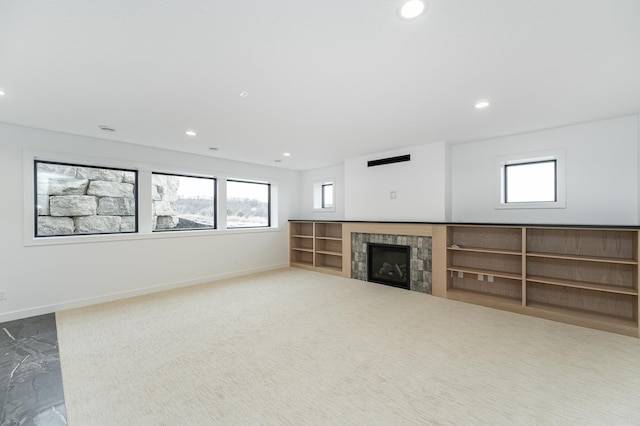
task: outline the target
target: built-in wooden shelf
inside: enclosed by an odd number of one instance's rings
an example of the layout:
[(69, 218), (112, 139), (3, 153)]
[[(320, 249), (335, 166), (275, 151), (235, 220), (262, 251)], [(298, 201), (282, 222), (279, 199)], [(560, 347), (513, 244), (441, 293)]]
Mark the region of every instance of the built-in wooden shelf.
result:
[(340, 222), (304, 221), (290, 221), (290, 265), (307, 269), (344, 276), (350, 276), (351, 251), (350, 244), (351, 232), (377, 232), (433, 236), (433, 294), (437, 296), (601, 330), (639, 337), (640, 298), (638, 281), (639, 277), (639, 227), (627, 227), (544, 225), (453, 224)]
[(528, 275), (526, 280), (530, 282), (535, 282), (544, 284), (553, 285), (564, 287), (568, 287), (585, 289), (597, 291), (638, 296), (638, 290), (634, 288), (606, 284), (590, 283), (579, 281), (551, 278), (539, 276)]
[[(290, 266), (299, 267), (337, 275), (343, 275), (343, 270), (342, 265), (343, 261), (342, 247), (343, 243), (342, 232), (342, 224), (338, 222), (322, 222), (292, 221), (290, 224)], [(300, 252), (305, 252), (304, 258), (300, 257)]]
[(446, 249), (451, 251), (470, 252), (488, 253), (508, 255), (522, 256), (522, 250), (517, 250), (491, 249), (476, 247), (449, 247)]
[[(446, 275), (442, 275), (447, 281), (445, 297), (458, 300), (627, 335), (639, 337), (638, 246), (638, 229), (525, 226), (444, 225), (446, 237)], [(494, 282), (487, 282), (486, 277), (493, 277)]]
[(476, 268), (468, 268), (464, 267), (450, 266), (447, 270), (455, 273), (459, 272), (476, 275), (490, 276), (503, 278), (508, 279), (521, 281), (523, 275), (519, 274), (499, 271), (486, 269)]
[(567, 307), (540, 303), (531, 303), (527, 305), (526, 313), (533, 316), (572, 324), (635, 337), (638, 337), (638, 325), (637, 321), (622, 317), (591, 312), (583, 310), (566, 308)]
[(528, 252), (525, 254), (529, 257), (536, 257), (552, 259), (557, 259), (572, 260), (590, 262), (610, 263), (621, 264), (637, 265), (639, 261), (632, 259), (626, 259), (610, 257), (601, 257), (578, 255), (572, 255), (552, 253)]

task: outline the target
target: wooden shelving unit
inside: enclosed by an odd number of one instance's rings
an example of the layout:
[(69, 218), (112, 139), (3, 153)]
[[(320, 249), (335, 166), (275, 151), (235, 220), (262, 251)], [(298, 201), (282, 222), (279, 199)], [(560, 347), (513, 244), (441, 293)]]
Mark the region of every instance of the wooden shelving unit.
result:
[(638, 270), (638, 229), (559, 227), (484, 226), (476, 225), (447, 225), (446, 271), (447, 275), (446, 297), (453, 299), (618, 333), (639, 337)]
[(342, 223), (336, 222), (290, 222), (290, 265), (296, 267), (315, 270), (341, 276), (343, 275), (342, 242)]
[(290, 222), (290, 265), (309, 269), (313, 269), (314, 265), (314, 228), (313, 223), (301, 222)]

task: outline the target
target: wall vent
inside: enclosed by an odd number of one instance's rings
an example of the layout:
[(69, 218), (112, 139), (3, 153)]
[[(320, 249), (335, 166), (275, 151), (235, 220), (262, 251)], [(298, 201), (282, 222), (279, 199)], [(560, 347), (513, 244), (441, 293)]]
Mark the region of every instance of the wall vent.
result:
[(408, 153), (407, 155), (403, 155), (399, 156), (386, 158), (377, 160), (374, 160), (368, 161), (368, 167), (378, 166), (383, 165), (395, 163), (402, 162), (410, 161), (410, 156)]

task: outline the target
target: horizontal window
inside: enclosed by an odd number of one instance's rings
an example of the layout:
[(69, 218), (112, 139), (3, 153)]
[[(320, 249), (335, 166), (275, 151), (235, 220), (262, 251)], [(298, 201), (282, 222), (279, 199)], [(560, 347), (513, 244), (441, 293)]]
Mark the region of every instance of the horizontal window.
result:
[(39, 237), (84, 234), (100, 234), (133, 233), (137, 232), (138, 222), (137, 193), (137, 172), (133, 170), (87, 166), (82, 165), (50, 162), (35, 160), (34, 165), (35, 199), (35, 236)]
[(169, 174), (152, 173), (152, 228), (153, 232), (162, 231), (216, 229), (216, 179), (208, 177), (199, 177)]

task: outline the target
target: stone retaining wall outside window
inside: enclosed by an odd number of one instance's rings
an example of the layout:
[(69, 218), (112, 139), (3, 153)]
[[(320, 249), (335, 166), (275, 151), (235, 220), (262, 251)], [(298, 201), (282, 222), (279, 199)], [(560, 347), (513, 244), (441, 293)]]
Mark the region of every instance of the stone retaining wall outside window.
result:
[(36, 197), (36, 237), (81, 234), (124, 233), (132, 233), (137, 231), (137, 171), (45, 162), (35, 160)]

